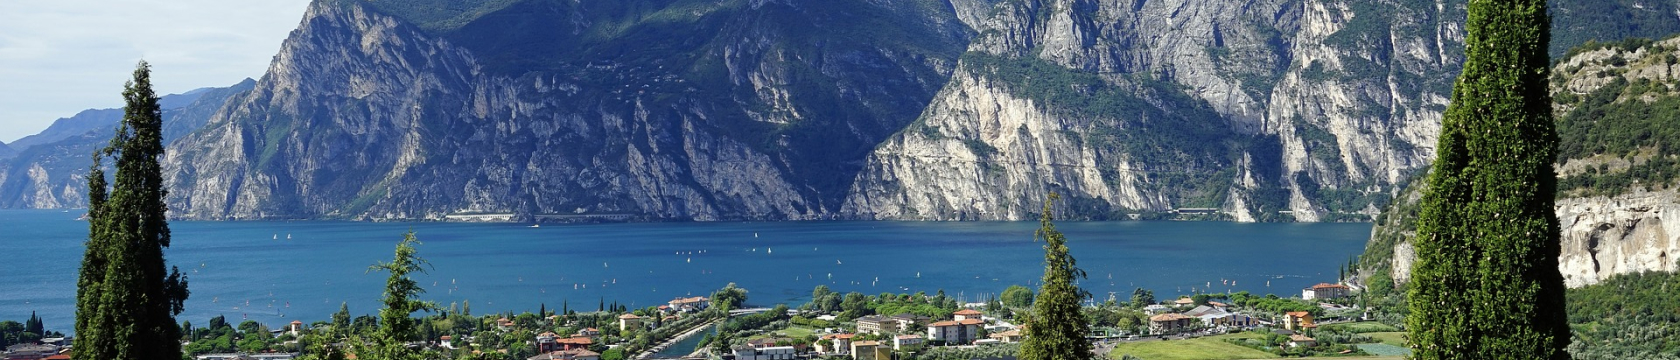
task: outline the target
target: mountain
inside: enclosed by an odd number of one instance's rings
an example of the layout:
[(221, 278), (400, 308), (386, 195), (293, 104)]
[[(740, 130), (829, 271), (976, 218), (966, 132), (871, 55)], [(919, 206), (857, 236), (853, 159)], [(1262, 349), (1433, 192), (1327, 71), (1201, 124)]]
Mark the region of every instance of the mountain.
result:
[(0, 141), (0, 160), (6, 159), (16, 155), (16, 150), (4, 143)]
[[(109, 143), (122, 116), (122, 109), (83, 110), (77, 116), (57, 120), (43, 132), (21, 139), (13, 144), (22, 143), (14, 157), (0, 156), (0, 208), (68, 208), (85, 206), (85, 177), (93, 152)], [(247, 80), (227, 88), (202, 88), (183, 94), (166, 95), (160, 98), (160, 105), (163, 109), (165, 142), (169, 143), (198, 128), (232, 95), (249, 90), (255, 81)]]
[(235, 98), (204, 129), (183, 139), (166, 158), (174, 214), (191, 218), (440, 218), (453, 213), (516, 213), (526, 219), (541, 215), (624, 215), (660, 219), (790, 219), (822, 216), (836, 211), (863, 154), (908, 123), (946, 80), (972, 30), (958, 18), (953, 4), (942, 1), (525, 1), (492, 2), (456, 10), (446, 4), (337, 1), (315, 1), (254, 91)]
[[(1560, 178), (1556, 208), (1563, 232), (1560, 270), (1570, 288), (1593, 284), (1613, 275), (1655, 271), (1680, 271), (1680, 177), (1680, 113), (1680, 36), (1658, 41), (1636, 39), (1612, 43), (1591, 43), (1571, 50), (1553, 68), (1554, 113), (1561, 142), (1556, 170)], [(1415, 257), (1409, 240), (1415, 235), (1417, 210), (1426, 183), (1420, 175), (1379, 219), (1361, 262), (1362, 274), (1380, 274), (1404, 283), (1409, 278), (1410, 266)]]
[[(234, 96), (168, 152), (172, 209), (177, 216), (198, 219), (306, 218), (441, 219), (453, 214), (509, 214), (522, 220), (600, 216), (639, 219), (1029, 219), (1048, 190), (1067, 196), (1060, 213), (1073, 218), (1194, 218), (1248, 221), (1360, 221), (1372, 218), (1431, 157), (1440, 118), (1461, 60), (1463, 1), (1315, 0), (1201, 0), (1104, 2), (1085, 0), (850, 0), (811, 2), (766, 0), (563, 0), (413, 1), (317, 0), (251, 92)], [(1558, 0), (1554, 26), (1581, 36), (1553, 38), (1557, 44), (1664, 29), (1661, 6), (1622, 1)], [(1602, 13), (1630, 13), (1634, 20), (1608, 24), (1596, 19)]]
[[(124, 114), (122, 108), (111, 108), (109, 109), (92, 109), (84, 110), (71, 117), (57, 119), (46, 129), (39, 133), (30, 135), (13, 142), (11, 146), (19, 152), (37, 145), (47, 144), (82, 135), (90, 131), (115, 129)], [(201, 88), (178, 94), (171, 94), (160, 97), (159, 106), (167, 112), (185, 108), (206, 94), (220, 88)], [(183, 124), (187, 129), (196, 128), (199, 124)]]

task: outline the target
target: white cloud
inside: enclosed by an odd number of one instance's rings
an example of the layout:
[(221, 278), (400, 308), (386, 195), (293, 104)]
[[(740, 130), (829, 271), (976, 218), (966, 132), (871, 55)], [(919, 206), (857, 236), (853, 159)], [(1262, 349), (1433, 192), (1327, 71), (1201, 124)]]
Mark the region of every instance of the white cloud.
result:
[(178, 93), (201, 87), (228, 86), (248, 77), (260, 77), (290, 31), (297, 26), (310, 0), (0, 0), (0, 140), (9, 141), (43, 130), (51, 121), (90, 108), (121, 107), (120, 89), (139, 60), (143, 59), (152, 64), (155, 90), (161, 94)]

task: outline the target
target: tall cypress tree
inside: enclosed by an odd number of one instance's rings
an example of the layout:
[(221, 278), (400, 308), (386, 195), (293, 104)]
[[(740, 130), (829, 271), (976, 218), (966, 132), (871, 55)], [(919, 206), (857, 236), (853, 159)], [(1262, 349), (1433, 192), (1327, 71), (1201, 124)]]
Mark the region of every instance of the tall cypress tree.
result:
[(1033, 318), (1029, 320), (1019, 357), (1025, 360), (1061, 360), (1090, 359), (1094, 357), (1090, 343), (1085, 340), (1089, 327), (1085, 317), (1081, 313), (1081, 301), (1090, 295), (1073, 283), (1076, 278), (1085, 278), (1085, 272), (1077, 267), (1075, 259), (1070, 255), (1065, 238), (1055, 227), (1052, 222), (1051, 202), (1059, 199), (1059, 195), (1051, 193), (1046, 201), (1041, 218), (1041, 228), (1035, 234), (1036, 240), (1045, 241), (1045, 271), (1039, 293), (1033, 304)]
[[(95, 155), (95, 163), (89, 177), (89, 237), (79, 280), (77, 326), (79, 339), (74, 356), (79, 360), (181, 359), (179, 327), (174, 320), (188, 295), (186, 280), (177, 269), (167, 267), (162, 250), (170, 245), (170, 233), (167, 223), (162, 174), (158, 159), (163, 153), (161, 108), (151, 87), (149, 64), (140, 62), (122, 93), (126, 101), (124, 118), (109, 146)], [(115, 180), (107, 194), (103, 171), (99, 170), (102, 157), (115, 156)]]
[(1564, 348), (1569, 342), (1562, 277), (1558, 270), (1559, 226), (1553, 210), (1556, 179), (1552, 167), (1558, 140), (1551, 113), (1548, 79), (1549, 18), (1545, 0), (1471, 0), (1468, 5), (1465, 65), (1444, 118), (1429, 190), (1424, 196), (1415, 243), (1418, 256), (1409, 295), (1410, 315), (1407, 321), (1415, 359), (1568, 359)]

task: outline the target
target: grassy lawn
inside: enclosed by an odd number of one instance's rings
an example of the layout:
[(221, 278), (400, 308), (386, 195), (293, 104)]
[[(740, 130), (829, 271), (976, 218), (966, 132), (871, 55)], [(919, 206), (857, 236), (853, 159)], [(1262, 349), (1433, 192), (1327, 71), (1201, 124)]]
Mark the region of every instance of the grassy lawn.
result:
[(1404, 339), (1405, 332), (1375, 332), (1371, 333), (1366, 333), (1362, 335), (1370, 336), (1384, 344), (1392, 345), (1402, 347), (1408, 347)]
[(814, 334), (814, 329), (796, 325), (791, 325), (784, 329), (776, 331), (784, 336), (792, 338), (799, 338)]
[(1186, 340), (1152, 341), (1120, 344), (1110, 354), (1114, 359), (1126, 354), (1146, 360), (1190, 360), (1194, 359), (1223, 360), (1278, 358), (1274, 354), (1225, 342), (1224, 339), (1245, 338), (1258, 338), (1257, 334), (1242, 333), (1215, 336)]
[(1392, 326), (1378, 322), (1370, 321), (1364, 322), (1342, 323), (1326, 325), (1323, 326), (1324, 329), (1333, 329), (1350, 332), (1359, 333), (1386, 332), (1394, 332), (1399, 330)]

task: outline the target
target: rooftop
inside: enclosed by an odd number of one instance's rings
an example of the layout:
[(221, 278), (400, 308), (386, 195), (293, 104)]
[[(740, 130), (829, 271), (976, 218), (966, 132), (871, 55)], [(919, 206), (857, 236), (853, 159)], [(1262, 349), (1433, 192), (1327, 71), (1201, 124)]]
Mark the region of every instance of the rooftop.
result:
[(1148, 319), (1151, 321), (1172, 321), (1190, 319), (1192, 317), (1181, 314), (1173, 313), (1165, 313), (1152, 316)]

